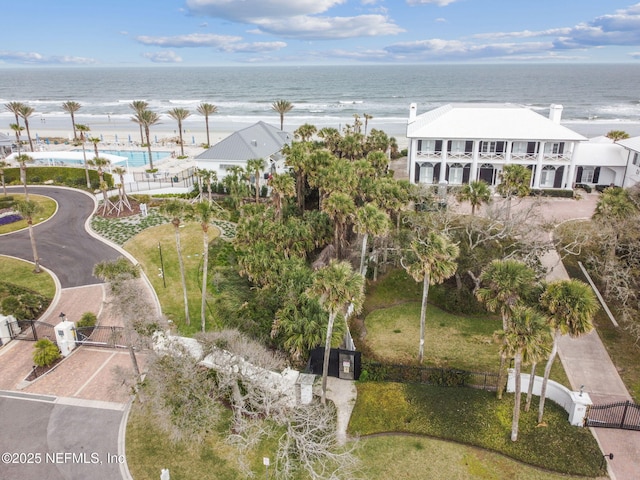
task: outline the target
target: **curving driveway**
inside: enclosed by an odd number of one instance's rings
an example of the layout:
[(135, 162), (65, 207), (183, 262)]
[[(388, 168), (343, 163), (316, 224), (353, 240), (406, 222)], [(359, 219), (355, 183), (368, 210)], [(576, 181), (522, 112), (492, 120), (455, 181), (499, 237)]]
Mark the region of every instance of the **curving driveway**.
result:
[[(41, 265), (53, 271), (59, 279), (62, 288), (65, 288), (103, 283), (92, 274), (94, 264), (106, 260), (114, 260), (122, 256), (119, 252), (102, 241), (91, 236), (84, 228), (86, 221), (92, 214), (96, 205), (91, 197), (79, 191), (56, 187), (29, 187), (29, 192), (53, 198), (58, 204), (58, 211), (49, 220), (33, 227)], [(21, 231), (0, 236), (0, 254), (15, 256), (33, 262), (33, 257), (27, 229)], [(7, 189), (22, 193), (21, 186)]]

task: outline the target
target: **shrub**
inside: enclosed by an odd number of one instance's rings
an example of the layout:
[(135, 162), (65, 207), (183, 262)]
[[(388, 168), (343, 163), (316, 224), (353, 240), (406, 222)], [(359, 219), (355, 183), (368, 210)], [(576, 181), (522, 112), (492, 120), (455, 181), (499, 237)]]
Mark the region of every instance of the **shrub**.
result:
[[(73, 167), (29, 166), (27, 170), (27, 182), (31, 184), (42, 183), (53, 180), (54, 183), (73, 187), (82, 187), (86, 186), (85, 172), (83, 167)], [(5, 181), (9, 184), (20, 184), (20, 168), (5, 168)], [(99, 184), (99, 177), (97, 171), (89, 170), (90, 182), (93, 189), (97, 189)], [(104, 178), (110, 189), (114, 186), (113, 176), (105, 171)]]
[(549, 189), (533, 189), (530, 191), (530, 195), (534, 196), (538, 195), (547, 197), (568, 198), (573, 198), (573, 190)]
[(76, 327), (80, 328), (85, 327), (92, 327), (96, 325), (97, 321), (97, 317), (95, 313), (91, 312), (87, 312), (83, 313), (76, 325)]
[(3, 315), (11, 315), (16, 316), (16, 314), (20, 308), (21, 304), (18, 298), (14, 296), (8, 296), (2, 300), (1, 308)]
[(36, 366), (45, 367), (50, 365), (60, 357), (60, 352), (57, 346), (50, 339), (40, 339), (35, 343), (34, 347), (33, 360)]

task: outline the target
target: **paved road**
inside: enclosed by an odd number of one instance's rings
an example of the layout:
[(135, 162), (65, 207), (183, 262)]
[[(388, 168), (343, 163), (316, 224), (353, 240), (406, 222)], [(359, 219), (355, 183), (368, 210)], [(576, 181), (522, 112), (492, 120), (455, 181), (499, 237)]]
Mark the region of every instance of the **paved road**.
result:
[[(95, 263), (105, 260), (113, 260), (122, 256), (119, 252), (87, 233), (84, 227), (86, 219), (93, 213), (94, 203), (90, 197), (83, 193), (69, 189), (54, 187), (29, 187), (29, 192), (50, 197), (58, 202), (58, 213), (46, 222), (34, 227), (34, 231), (41, 265), (53, 271), (59, 279), (63, 288), (103, 283), (91, 274)], [(0, 253), (32, 261), (33, 257), (28, 231), (25, 230), (0, 237)], [(8, 190), (22, 193), (21, 187), (15, 187)]]
[(117, 450), (119, 429), (124, 412), (124, 404), (110, 408), (92, 408), (90, 402), (86, 402), (86, 406), (69, 404), (66, 400), (51, 396), (18, 394), (14, 392), (0, 392), (0, 456), (0, 478), (7, 480), (43, 479), (52, 480), (110, 480), (122, 478), (120, 469), (123, 458)]

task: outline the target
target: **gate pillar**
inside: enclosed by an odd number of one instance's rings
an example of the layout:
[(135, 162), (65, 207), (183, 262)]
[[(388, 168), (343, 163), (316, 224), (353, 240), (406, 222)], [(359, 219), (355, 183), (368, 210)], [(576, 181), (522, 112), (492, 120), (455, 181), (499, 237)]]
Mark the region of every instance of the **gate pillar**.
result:
[(588, 393), (571, 391), (570, 393), (572, 404), (569, 414), (570, 425), (584, 427), (589, 405), (590, 406), (593, 404)]
[(54, 330), (55, 330), (56, 341), (63, 357), (67, 357), (76, 346), (76, 341), (74, 328), (75, 326), (74, 322), (65, 320), (56, 325)]
[(15, 321), (15, 318), (11, 316), (6, 316), (0, 315), (0, 345), (4, 345), (11, 341), (13, 335), (12, 334), (11, 323)]

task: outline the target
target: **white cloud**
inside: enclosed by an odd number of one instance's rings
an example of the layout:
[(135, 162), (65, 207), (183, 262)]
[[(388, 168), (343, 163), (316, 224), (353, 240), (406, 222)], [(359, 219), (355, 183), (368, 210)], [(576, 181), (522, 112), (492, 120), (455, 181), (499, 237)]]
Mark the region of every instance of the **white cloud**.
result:
[(201, 34), (195, 33), (193, 34), (165, 37), (137, 36), (136, 40), (141, 43), (147, 45), (151, 45), (163, 47), (181, 48), (188, 47), (218, 47), (223, 46), (231, 42), (237, 42), (242, 40), (243, 37), (235, 36), (208, 34)]
[(632, 58), (636, 59), (640, 59), (640, 52), (630, 52), (629, 54)]
[(274, 51), (279, 50), (287, 46), (285, 42), (277, 42), (263, 42), (241, 43), (232, 43), (219, 48), (224, 52), (247, 53), (257, 53)]
[(302, 15), (309, 15), (322, 13), (337, 5), (344, 3), (347, 0), (244, 0), (240, 1), (234, 0), (187, 0), (186, 5), (192, 12), (235, 21), (250, 23), (256, 18), (287, 17)]
[(548, 51), (552, 45), (548, 42), (498, 43), (478, 44), (456, 40), (430, 39), (410, 42), (401, 42), (389, 46), (384, 49), (394, 56), (400, 56), (417, 60), (442, 60), (500, 58), (505, 56), (539, 54)]
[(477, 34), (473, 35), (472, 38), (483, 39), (491, 39), (514, 38), (526, 38), (539, 37), (565, 35), (571, 32), (571, 28), (567, 27), (568, 28), (557, 28), (539, 31), (531, 31), (527, 30), (514, 32), (497, 32)]
[(448, 21), (444, 18), (440, 17), (435, 19), (435, 22), (440, 23), (445, 23)]
[[(346, 0), (245, 0), (241, 1), (227, 0), (187, 0), (187, 6), (194, 13), (250, 24), (258, 27), (258, 33), (273, 34), (288, 38), (317, 39), (336, 39), (397, 34), (405, 31), (383, 14), (373, 14), (344, 17), (319, 15), (338, 5), (346, 2)], [(363, 5), (374, 5), (379, 0), (360, 0)], [(383, 7), (377, 7), (378, 12), (387, 12)], [(255, 29), (249, 32), (256, 33)]]
[(446, 6), (453, 3), (458, 0), (407, 0), (406, 3), (411, 6), (418, 5), (431, 4), (435, 4), (442, 7), (442, 6)]
[(328, 39), (362, 37), (367, 36), (392, 35), (405, 31), (382, 15), (361, 15), (354, 17), (323, 17), (301, 16), (276, 19), (262, 19), (255, 22), (263, 32), (289, 37), (312, 39)]
[(554, 37), (553, 47), (557, 49), (579, 49), (610, 45), (626, 46), (640, 44), (640, 2), (625, 9), (618, 10), (614, 13), (600, 16), (589, 22), (579, 24), (575, 26), (536, 31), (496, 32), (473, 35), (472, 38), (496, 40), (510, 38)]
[(74, 64), (83, 65), (96, 63), (95, 59), (75, 56), (51, 56), (47, 57), (37, 52), (22, 52), (0, 51), (0, 61), (11, 63), (28, 64)]
[(182, 58), (172, 51), (161, 51), (163, 52), (143, 53), (142, 56), (150, 60), (155, 63), (178, 63), (182, 62)]

